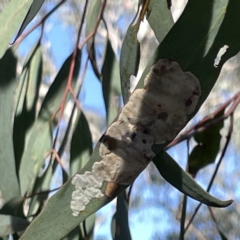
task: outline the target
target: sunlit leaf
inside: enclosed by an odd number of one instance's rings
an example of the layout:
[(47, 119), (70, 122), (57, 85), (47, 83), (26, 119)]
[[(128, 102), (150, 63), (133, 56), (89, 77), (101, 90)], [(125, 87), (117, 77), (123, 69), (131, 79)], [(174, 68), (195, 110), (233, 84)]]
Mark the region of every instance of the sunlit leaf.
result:
[(21, 34), (27, 26), (32, 20), (36, 15), (40, 9), (45, 0), (33, 0), (32, 4), (24, 19), (22, 24), (16, 36), (14, 42), (13, 40), (13, 44), (16, 40)]
[(11, 0), (8, 4), (4, 9), (4, 10), (0, 15), (0, 24), (1, 22), (0, 29), (0, 58), (1, 58), (6, 50), (7, 49), (12, 37), (17, 31), (20, 25), (27, 13), (32, 3), (32, 0)]
[(159, 43), (161, 43), (161, 42), (167, 34), (173, 25), (174, 24), (171, 11), (168, 8), (167, 0), (151, 0), (149, 5), (148, 8), (148, 15), (147, 19), (151, 27), (152, 28)]
[(140, 58), (140, 45), (137, 38), (138, 26), (136, 25), (131, 25), (128, 29), (122, 45), (121, 55), (120, 56), (120, 67), (121, 87), (124, 104), (126, 104), (130, 94), (130, 79), (131, 75), (132, 75), (136, 76), (138, 70)]

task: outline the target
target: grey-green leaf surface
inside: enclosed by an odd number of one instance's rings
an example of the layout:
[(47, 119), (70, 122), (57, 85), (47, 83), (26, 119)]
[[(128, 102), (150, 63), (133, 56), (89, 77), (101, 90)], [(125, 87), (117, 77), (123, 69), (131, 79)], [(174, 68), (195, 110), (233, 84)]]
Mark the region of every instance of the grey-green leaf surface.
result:
[(0, 57), (1, 59), (9, 44), (13, 36), (17, 31), (20, 25), (27, 13), (32, 3), (32, 0), (11, 0), (0, 15), (0, 24), (1, 22), (0, 29)]
[(1, 237), (17, 232), (25, 230), (29, 223), (26, 219), (14, 216), (8, 215), (4, 215), (0, 214), (0, 237)]
[(40, 9), (45, 0), (33, 0), (32, 4), (24, 19), (22, 24), (17, 34), (13, 43), (16, 41), (16, 40), (22, 33), (27, 26), (32, 20), (36, 15)]
[(106, 110), (107, 120), (108, 125), (114, 120), (118, 113), (118, 109), (121, 103), (117, 103), (116, 96), (118, 96), (120, 100), (121, 91), (120, 88), (119, 65), (119, 64), (117, 60), (111, 44), (109, 40), (108, 39), (107, 44), (105, 58), (102, 69), (102, 89), (105, 106)]
[(189, 196), (194, 199), (195, 199), (209, 206), (216, 207), (225, 207), (230, 205), (233, 201), (231, 200), (226, 201), (222, 201), (212, 196), (208, 193), (187, 173), (173, 160), (171, 156), (166, 153), (167, 152), (162, 151), (160, 154), (155, 157), (153, 161), (155, 165), (160, 173), (164, 178), (166, 180), (176, 188), (183, 193)]
[[(100, 14), (102, 2), (102, 0), (94, 0), (90, 2), (87, 12), (86, 19), (86, 36), (87, 36), (95, 30)], [(87, 48), (89, 56), (92, 66), (94, 72), (97, 78), (100, 80), (100, 76), (101, 78), (98, 68), (96, 58), (95, 47), (94, 40), (94, 36), (93, 36), (88, 40), (87, 44)]]
[(12, 120), (14, 104), (14, 98), (16, 87), (16, 69), (17, 61), (10, 48), (0, 61), (0, 124), (0, 137), (1, 141), (0, 148), (0, 190), (2, 194), (2, 198), (6, 202), (14, 197), (19, 196), (20, 193), (19, 189), (19, 185), (16, 172), (15, 163), (13, 143), (11, 132), (12, 132)]
[[(70, 66), (72, 59), (72, 53), (66, 60), (60, 70), (53, 83), (50, 87), (48, 92), (43, 102), (37, 119), (33, 127), (29, 140), (23, 155), (20, 167), (19, 176), (22, 195), (24, 195), (27, 191), (31, 191), (36, 177), (43, 163), (47, 153), (51, 150), (52, 146), (52, 134), (57, 120), (53, 121), (51, 119), (52, 115), (57, 111), (63, 98), (67, 83)], [(73, 77), (73, 83), (76, 83), (78, 75), (80, 64), (80, 52), (79, 50)]]
[(36, 108), (39, 92), (40, 85), (42, 78), (42, 55), (40, 43), (37, 43), (29, 55), (25, 64), (24, 65), (23, 69), (18, 86), (17, 100), (15, 114), (13, 136), (14, 146), (14, 150), (16, 165), (17, 172), (18, 172), (24, 148), (27, 141), (28, 133), (34, 122), (36, 117)]
[(91, 134), (88, 122), (83, 112), (81, 111), (77, 116), (75, 124), (75, 128), (73, 134), (71, 142), (70, 153), (70, 176), (72, 176), (80, 169), (84, 166), (89, 159), (92, 152), (92, 141)]
[(166, 0), (151, 0), (148, 7), (148, 13), (149, 17), (147, 19), (150, 25), (153, 30), (156, 37), (159, 43), (161, 43), (164, 38), (170, 30), (174, 23), (173, 20), (171, 12), (168, 8)]
[(128, 29), (122, 45), (122, 48), (120, 58), (120, 67), (121, 87), (124, 104), (127, 102), (130, 94), (130, 79), (131, 75), (132, 75), (136, 76), (138, 70), (140, 58), (140, 45), (137, 38), (138, 26), (136, 25), (130, 25)]

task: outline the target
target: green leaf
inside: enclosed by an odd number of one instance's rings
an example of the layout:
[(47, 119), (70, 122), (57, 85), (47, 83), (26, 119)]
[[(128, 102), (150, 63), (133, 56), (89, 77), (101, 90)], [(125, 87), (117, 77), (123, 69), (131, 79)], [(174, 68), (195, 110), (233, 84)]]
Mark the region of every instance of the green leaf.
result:
[(138, 70), (140, 58), (140, 45), (137, 39), (138, 25), (130, 25), (128, 29), (122, 45), (122, 48), (120, 58), (120, 67), (121, 87), (124, 104), (127, 102), (130, 94), (130, 79), (131, 75), (132, 75), (136, 76)]
[(0, 213), (0, 237), (1, 237), (17, 232), (25, 230), (26, 228), (29, 224), (29, 222), (25, 219), (19, 217), (8, 215), (1, 215)]
[[(95, 30), (96, 25), (99, 18), (101, 9), (102, 1), (100, 0), (93, 0), (89, 5), (87, 12), (86, 19), (86, 36), (87, 36)], [(88, 40), (87, 45), (88, 53), (89, 55), (93, 70), (97, 78), (99, 79), (101, 78), (97, 65), (96, 55), (95, 50), (94, 38), (93, 36)]]
[(132, 240), (131, 235), (129, 227), (128, 214), (128, 203), (127, 198), (126, 191), (123, 191), (117, 198), (117, 203), (116, 212), (113, 217), (112, 222), (112, 236), (114, 240), (123, 240), (121, 239), (128, 240)]
[[(51, 150), (52, 146), (52, 133), (56, 125), (56, 121), (51, 120), (52, 115), (57, 111), (63, 98), (67, 83), (69, 71), (72, 59), (72, 53), (66, 60), (60, 70), (53, 83), (50, 87), (48, 92), (43, 102), (37, 119), (34, 125), (27, 145), (22, 158), (19, 175), (22, 195), (24, 195), (27, 191), (31, 191), (36, 177), (38, 173), (44, 162), (45, 157), (47, 152)], [(78, 75), (80, 64), (80, 56), (81, 54), (79, 50), (73, 77), (73, 85), (76, 82)]]
[(32, 20), (36, 15), (40, 9), (45, 0), (33, 0), (33, 2), (25, 17), (21, 26), (13, 42), (13, 44), (16, 40), (22, 33), (27, 26)]
[(14, 122), (13, 136), (14, 146), (14, 150), (16, 165), (17, 172), (18, 172), (24, 148), (27, 141), (27, 134), (29, 130), (32, 126), (35, 120), (36, 116), (36, 108), (39, 92), (40, 85), (42, 78), (42, 55), (40, 43), (37, 43), (34, 47), (32, 51), (27, 59), (26, 63), (24, 65), (22, 73), (20, 78), (20, 82), (18, 88), (17, 99), (17, 104)]
[[(195, 177), (198, 171), (208, 165), (214, 162), (216, 158), (220, 148), (221, 135), (219, 131), (223, 128), (224, 122), (223, 120), (215, 124), (213, 124), (209, 127), (203, 132), (197, 133), (194, 137), (195, 141), (197, 142), (197, 146), (195, 146), (191, 153), (189, 157), (188, 162), (189, 173), (194, 177)], [(216, 115), (211, 119), (207, 120), (204, 124), (205, 125), (211, 124), (211, 122), (220, 117), (224, 114), (224, 108), (221, 112)]]
[(71, 142), (70, 153), (70, 176), (72, 176), (80, 169), (84, 166), (89, 159), (92, 152), (92, 140), (88, 122), (83, 112), (81, 111), (77, 116), (75, 124), (75, 128), (73, 134)]
[(230, 205), (233, 201), (231, 200), (226, 201), (222, 201), (212, 196), (208, 193), (187, 173), (173, 160), (171, 156), (166, 153), (166, 152), (163, 151), (155, 157), (153, 161), (161, 175), (163, 176), (163, 178), (180, 191), (185, 194), (192, 198), (201, 202), (209, 206), (216, 207), (226, 207)]
[(150, 25), (153, 30), (156, 37), (159, 43), (161, 43), (164, 38), (170, 30), (174, 24), (171, 11), (168, 9), (168, 5), (166, 0), (151, 0), (148, 7), (148, 13), (149, 17), (147, 19)]
[(28, 11), (31, 4), (32, 4), (32, 0), (11, 0), (0, 15), (0, 23), (1, 21), (0, 30), (0, 58), (2, 57), (8, 47), (9, 43), (10, 43), (11, 39), (18, 29), (19, 27), (19, 23), (22, 22)]
[(104, 100), (106, 109), (107, 117), (107, 123), (109, 124), (114, 120), (118, 113), (118, 110), (119, 106), (117, 106), (116, 96), (120, 97), (120, 86), (119, 69), (119, 65), (114, 52), (112, 48), (112, 46), (109, 40), (108, 39), (107, 44), (105, 58), (102, 69), (102, 87)]
[(17, 61), (10, 48), (0, 61), (0, 124), (0, 137), (1, 141), (0, 148), (0, 190), (3, 198), (6, 203), (9, 200), (14, 197), (19, 196), (19, 185), (16, 173), (14, 153), (13, 143), (11, 134), (12, 130), (12, 120), (14, 104), (14, 98), (16, 86), (16, 67)]

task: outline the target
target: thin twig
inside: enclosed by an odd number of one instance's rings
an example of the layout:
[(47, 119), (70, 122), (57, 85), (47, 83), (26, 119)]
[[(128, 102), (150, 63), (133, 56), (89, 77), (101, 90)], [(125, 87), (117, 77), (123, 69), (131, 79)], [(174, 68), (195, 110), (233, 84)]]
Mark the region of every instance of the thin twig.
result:
[[(213, 113), (209, 115), (204, 118), (199, 122), (195, 125), (191, 127), (180, 135), (180, 136), (176, 138), (170, 143), (168, 145), (165, 149), (167, 150), (168, 149), (174, 146), (183, 141), (192, 137), (198, 133), (202, 132), (206, 130), (213, 125), (218, 123), (226, 119), (233, 113), (240, 102), (240, 92), (238, 92), (230, 99), (222, 105)], [(220, 112), (229, 105), (232, 104), (225, 114), (218, 118), (214, 119), (213, 118)], [(208, 121), (212, 119), (214, 120), (210, 121)]]
[[(231, 139), (231, 137), (233, 130), (233, 111), (230, 116), (230, 123), (228, 133), (226, 137), (226, 142), (223, 149), (219, 160), (217, 164), (214, 172), (208, 186), (207, 191), (208, 192), (210, 191), (211, 187), (216, 176), (220, 166), (224, 157), (228, 146)], [(196, 208), (185, 229), (185, 233), (186, 232), (193, 220), (202, 204), (203, 203), (199, 203), (199, 204)]]
[(20, 36), (19, 37), (15, 42), (14, 45), (19, 45), (29, 34), (39, 26), (45, 22), (49, 16), (57, 10), (62, 4), (66, 2), (66, 0), (63, 0), (61, 1), (50, 11), (41, 19), (36, 23), (27, 31)]

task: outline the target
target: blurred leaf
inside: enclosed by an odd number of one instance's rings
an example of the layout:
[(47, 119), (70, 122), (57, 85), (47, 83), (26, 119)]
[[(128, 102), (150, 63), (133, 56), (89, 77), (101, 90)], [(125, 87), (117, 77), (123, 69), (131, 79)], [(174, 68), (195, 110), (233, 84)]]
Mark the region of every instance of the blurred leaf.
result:
[(148, 7), (148, 15), (149, 17), (147, 19), (151, 27), (152, 28), (159, 43), (161, 43), (161, 42), (167, 34), (174, 24), (171, 11), (168, 8), (167, 0), (151, 0)]
[[(220, 131), (223, 127), (224, 126), (224, 122), (223, 120), (216, 124), (213, 124), (209, 127), (203, 132), (197, 133), (194, 137), (195, 141), (197, 142), (197, 146), (195, 146), (191, 153), (189, 157), (189, 164), (188, 162), (189, 169), (189, 173), (194, 177), (195, 177), (198, 171), (204, 167), (214, 162), (216, 158), (220, 148), (220, 144), (221, 138)], [(204, 124), (205, 126), (209, 124), (214, 120), (220, 117), (224, 114), (224, 108), (220, 113), (216, 115), (211, 119), (207, 120)]]
[(82, 112), (78, 113), (76, 118), (73, 135), (72, 137), (70, 151), (70, 176), (72, 176), (80, 169), (84, 166), (89, 159), (90, 156), (92, 152), (92, 140), (88, 122), (83, 112), (81, 111)]
[[(94, 0), (90, 2), (87, 12), (86, 19), (86, 36), (87, 36), (94, 31), (98, 20), (100, 15), (101, 10), (102, 0)], [(88, 39), (87, 46), (89, 56), (92, 66), (94, 72), (98, 79), (100, 80), (101, 77), (97, 66), (96, 55), (95, 51), (94, 36)]]
[(19, 196), (19, 185), (16, 173), (14, 153), (13, 143), (11, 134), (12, 130), (12, 120), (14, 104), (14, 97), (16, 86), (16, 68), (17, 60), (10, 49), (8, 49), (0, 62), (0, 124), (0, 137), (1, 141), (0, 148), (0, 190), (3, 198), (6, 203), (9, 200), (14, 197)]
[(27, 26), (32, 20), (36, 15), (40, 9), (45, 0), (33, 0), (33, 1), (30, 8), (27, 13), (27, 14), (24, 19), (20, 28), (13, 42), (13, 44), (16, 40), (22, 33)]
[[(43, 102), (37, 119), (34, 125), (27, 145), (22, 158), (19, 175), (22, 195), (24, 195), (27, 191), (31, 191), (36, 177), (40, 169), (44, 162), (45, 157), (47, 152), (51, 150), (52, 146), (52, 133), (56, 125), (56, 121), (51, 120), (52, 115), (57, 111), (63, 98), (64, 94), (67, 84), (69, 71), (72, 59), (72, 53), (66, 60), (61, 68), (49, 90)], [(77, 80), (80, 64), (80, 56), (81, 54), (79, 50), (74, 72), (73, 79), (73, 84), (75, 84)]]
[(128, 29), (125, 37), (123, 41), (121, 53), (120, 58), (120, 67), (121, 87), (124, 104), (127, 102), (130, 94), (130, 79), (131, 75), (132, 75), (136, 76), (138, 71), (139, 64), (140, 58), (140, 45), (137, 39), (137, 34), (139, 27), (138, 25), (130, 25)]
[(9, 43), (10, 43), (11, 39), (18, 29), (20, 24), (23, 20), (27, 13), (32, 2), (32, 0), (11, 0), (0, 15), (0, 24), (1, 22), (0, 29), (0, 57), (1, 59), (3, 55), (8, 47)]
[(70, 231), (68, 235), (61, 239), (64, 240), (84, 240), (84, 236), (83, 238), (80, 228), (80, 226), (75, 227), (71, 232)]
[(114, 120), (118, 113), (118, 110), (119, 106), (117, 106), (116, 96), (121, 96), (120, 89), (119, 67), (119, 65), (114, 52), (112, 48), (112, 46), (109, 40), (107, 42), (107, 47), (106, 51), (105, 58), (102, 69), (102, 87), (104, 100), (106, 109), (107, 117), (107, 121), (108, 125)]
[(17, 172), (19, 171), (20, 162), (24, 149), (25, 145), (27, 142), (27, 133), (32, 126), (35, 120), (36, 116), (36, 107), (39, 94), (39, 90), (42, 77), (42, 53), (40, 43), (38, 42), (29, 55), (25, 64), (24, 65), (22, 73), (20, 78), (20, 82), (18, 88), (18, 97), (16, 110), (14, 122), (13, 136), (14, 148), (15, 159)]
[(4, 236), (17, 232), (25, 230), (29, 223), (27, 220), (22, 218), (9, 215), (1, 215), (0, 213), (0, 237)]
[(21, 217), (25, 217), (25, 216), (23, 212), (23, 206), (25, 199), (26, 198), (20, 197), (14, 197), (4, 204), (4, 205), (0, 210), (0, 214), (9, 215), (11, 215)]
[(112, 222), (112, 236), (114, 240), (123, 240), (121, 239), (128, 240), (132, 240), (131, 235), (129, 227), (128, 214), (128, 203), (126, 193), (126, 191), (124, 191), (117, 197), (117, 201), (116, 212), (113, 217)]
[[(42, 175), (37, 177), (35, 181), (34, 186), (32, 192), (32, 196), (31, 200), (29, 204), (28, 214), (26, 215), (31, 216), (37, 214), (43, 208), (45, 201), (46, 201), (49, 194), (50, 193), (43, 193), (46, 191), (50, 190), (51, 186), (50, 185), (53, 174), (52, 169), (52, 165), (53, 164), (49, 163), (46, 169)], [(35, 196), (36, 193), (41, 193), (36, 195)]]
[(231, 200), (226, 201), (222, 201), (212, 196), (207, 192), (187, 173), (173, 160), (171, 156), (166, 153), (166, 152), (163, 151), (155, 157), (153, 161), (161, 175), (163, 176), (163, 178), (180, 191), (188, 196), (205, 204), (209, 206), (216, 207), (226, 207), (230, 205), (233, 201)]

